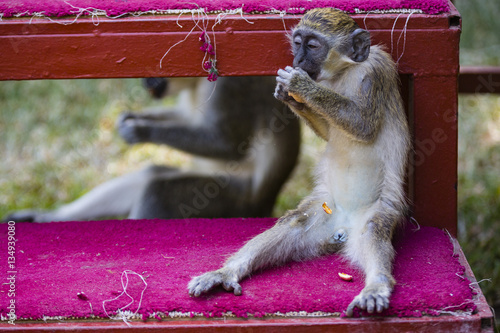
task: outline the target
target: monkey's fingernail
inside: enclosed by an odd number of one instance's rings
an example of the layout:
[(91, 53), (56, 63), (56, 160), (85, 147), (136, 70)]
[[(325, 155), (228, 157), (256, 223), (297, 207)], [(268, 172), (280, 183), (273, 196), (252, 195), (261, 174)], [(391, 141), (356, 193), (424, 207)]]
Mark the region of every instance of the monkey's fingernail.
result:
[(352, 276), (348, 274), (342, 273), (339, 272), (338, 275), (342, 280), (347, 281), (352, 281)]
[(324, 202), (322, 206), (324, 210), (327, 214), (332, 214), (332, 209), (329, 207), (328, 206), (326, 202)]

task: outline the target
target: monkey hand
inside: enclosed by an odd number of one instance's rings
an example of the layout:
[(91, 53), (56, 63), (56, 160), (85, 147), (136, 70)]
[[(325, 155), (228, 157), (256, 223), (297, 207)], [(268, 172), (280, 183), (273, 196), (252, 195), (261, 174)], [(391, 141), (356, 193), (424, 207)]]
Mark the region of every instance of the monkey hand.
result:
[[(380, 282), (366, 285), (359, 295), (357, 295), (348, 307), (346, 311), (346, 315), (350, 317), (353, 315), (353, 311), (355, 307), (361, 310), (365, 310), (369, 313), (373, 313), (376, 309), (377, 314), (381, 312), (389, 307), (389, 298), (391, 294), (392, 290), (389, 283)], [(385, 277), (382, 279), (387, 280)]]
[(304, 108), (304, 104), (297, 101), (291, 96), (281, 83), (278, 83), (275, 90), (274, 97), (279, 100), (285, 103), (298, 110), (302, 110)]
[(287, 66), (284, 70), (279, 68), (278, 72), (278, 76), (276, 79), (279, 84), (283, 85), (284, 88), (292, 98), (296, 101), (300, 103), (305, 103), (305, 97), (302, 92), (309, 90), (306, 87), (314, 83), (307, 72), (300, 68), (294, 68)]
[(225, 290), (234, 292), (234, 295), (238, 296), (242, 294), (242, 289), (239, 283), (236, 274), (232, 273), (228, 269), (223, 267), (221, 269), (203, 274), (203, 275), (193, 278), (190, 282), (188, 286), (189, 295), (197, 297), (213, 288), (217, 286), (222, 285)]
[(148, 141), (149, 134), (148, 127), (144, 120), (137, 116), (132, 113), (125, 112), (121, 114), (117, 122), (117, 128), (120, 135), (127, 143), (132, 144)]

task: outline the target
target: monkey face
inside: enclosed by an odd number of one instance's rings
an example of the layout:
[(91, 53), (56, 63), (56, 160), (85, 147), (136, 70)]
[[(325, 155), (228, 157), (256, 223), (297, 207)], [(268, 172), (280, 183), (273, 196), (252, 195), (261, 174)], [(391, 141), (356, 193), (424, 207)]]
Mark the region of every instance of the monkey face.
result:
[(306, 71), (313, 80), (316, 80), (322, 68), (325, 59), (330, 48), (324, 37), (314, 32), (303, 29), (296, 29), (293, 34), (292, 39), (292, 51), (294, 56), (293, 65), (294, 67), (298, 67)]

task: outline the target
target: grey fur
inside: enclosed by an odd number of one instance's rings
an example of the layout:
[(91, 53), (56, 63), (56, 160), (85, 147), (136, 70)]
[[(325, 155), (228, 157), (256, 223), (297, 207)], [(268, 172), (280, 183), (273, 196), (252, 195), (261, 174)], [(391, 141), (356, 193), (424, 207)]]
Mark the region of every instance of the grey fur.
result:
[[(389, 298), (395, 282), (392, 276), (392, 262), (394, 255), (391, 240), (394, 230), (407, 209), (403, 189), (409, 143), (409, 132), (399, 90), (395, 65), (390, 56), (375, 45), (368, 52), (361, 47), (345, 48), (345, 42), (349, 36), (327, 36), (311, 32), (310, 28), (293, 30), (293, 36), (300, 35), (293, 50), (298, 50), (303, 63), (309, 64), (305, 69), (296, 61), (298, 68), (287, 67), (278, 71), (275, 97), (288, 105), (298, 115), (321, 137), (327, 141), (327, 146), (316, 169), (316, 185), (313, 191), (299, 206), (279, 219), (275, 226), (251, 240), (229, 259), (221, 269), (193, 278), (188, 286), (189, 294), (197, 296), (220, 284), (238, 295), (242, 292), (239, 281), (252, 272), (266, 266), (281, 264), (289, 260), (301, 260), (336, 251), (340, 251), (354, 263), (362, 268), (366, 275), (365, 287), (347, 308), (346, 314), (352, 316), (355, 307), (371, 312), (380, 312), (389, 307)], [(312, 40), (321, 42), (309, 53), (299, 42)], [(334, 213), (328, 215), (322, 208), (322, 202), (327, 202)], [(315, 56), (321, 57), (321, 69), (310, 65), (318, 62)], [(358, 56), (348, 51), (357, 49), (362, 53)], [(367, 34), (357, 31), (357, 35), (367, 39)], [(327, 56), (320, 48), (328, 48)], [(363, 62), (363, 54), (368, 56)]]

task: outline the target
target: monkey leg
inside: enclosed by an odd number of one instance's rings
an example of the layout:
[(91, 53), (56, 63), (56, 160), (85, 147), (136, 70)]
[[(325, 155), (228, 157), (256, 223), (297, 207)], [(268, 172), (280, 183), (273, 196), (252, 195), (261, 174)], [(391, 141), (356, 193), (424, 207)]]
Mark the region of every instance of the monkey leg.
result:
[(303, 210), (299, 208), (289, 212), (285, 215), (270, 229), (250, 240), (235, 254), (229, 259), (221, 269), (206, 273), (191, 280), (188, 286), (189, 295), (197, 297), (215, 287), (220, 285), (228, 291), (233, 291), (235, 295), (241, 295), (242, 291), (239, 281), (257, 269), (273, 265), (279, 265), (291, 260), (301, 260), (320, 255), (325, 249), (321, 246), (326, 240), (315, 237), (309, 237), (306, 228), (314, 222), (308, 220), (308, 210)]
[(127, 216), (133, 206), (138, 200), (143, 189), (151, 178), (156, 177), (160, 174), (171, 174), (178, 173), (178, 169), (158, 166), (152, 166), (111, 180), (99, 185), (81, 197), (74, 201), (51, 211), (43, 211), (27, 210), (16, 212), (6, 217), (5, 220), (23, 221), (30, 222), (43, 222), (77, 220), (87, 220), (104, 217)]
[(352, 237), (348, 240), (347, 252), (356, 262), (360, 264), (365, 273), (365, 286), (361, 293), (355, 297), (346, 310), (347, 316), (352, 316), (354, 308), (356, 307), (369, 313), (377, 312), (381, 312), (389, 307), (389, 298), (392, 292), (395, 281), (392, 275), (392, 266), (394, 255), (394, 250), (391, 241), (394, 228), (397, 222), (396, 217), (390, 217), (381, 213), (377, 213), (367, 224), (359, 236), (351, 242)]
[(243, 177), (239, 178), (233, 175), (221, 173), (222, 174), (208, 175), (186, 172), (172, 176), (160, 177), (149, 180), (141, 196), (132, 209), (129, 218), (136, 219), (161, 218), (166, 219), (183, 219), (200, 217), (209, 218), (221, 218), (247, 216), (262, 216), (269, 215), (269, 211), (263, 212), (250, 201), (251, 191), (248, 180)]

